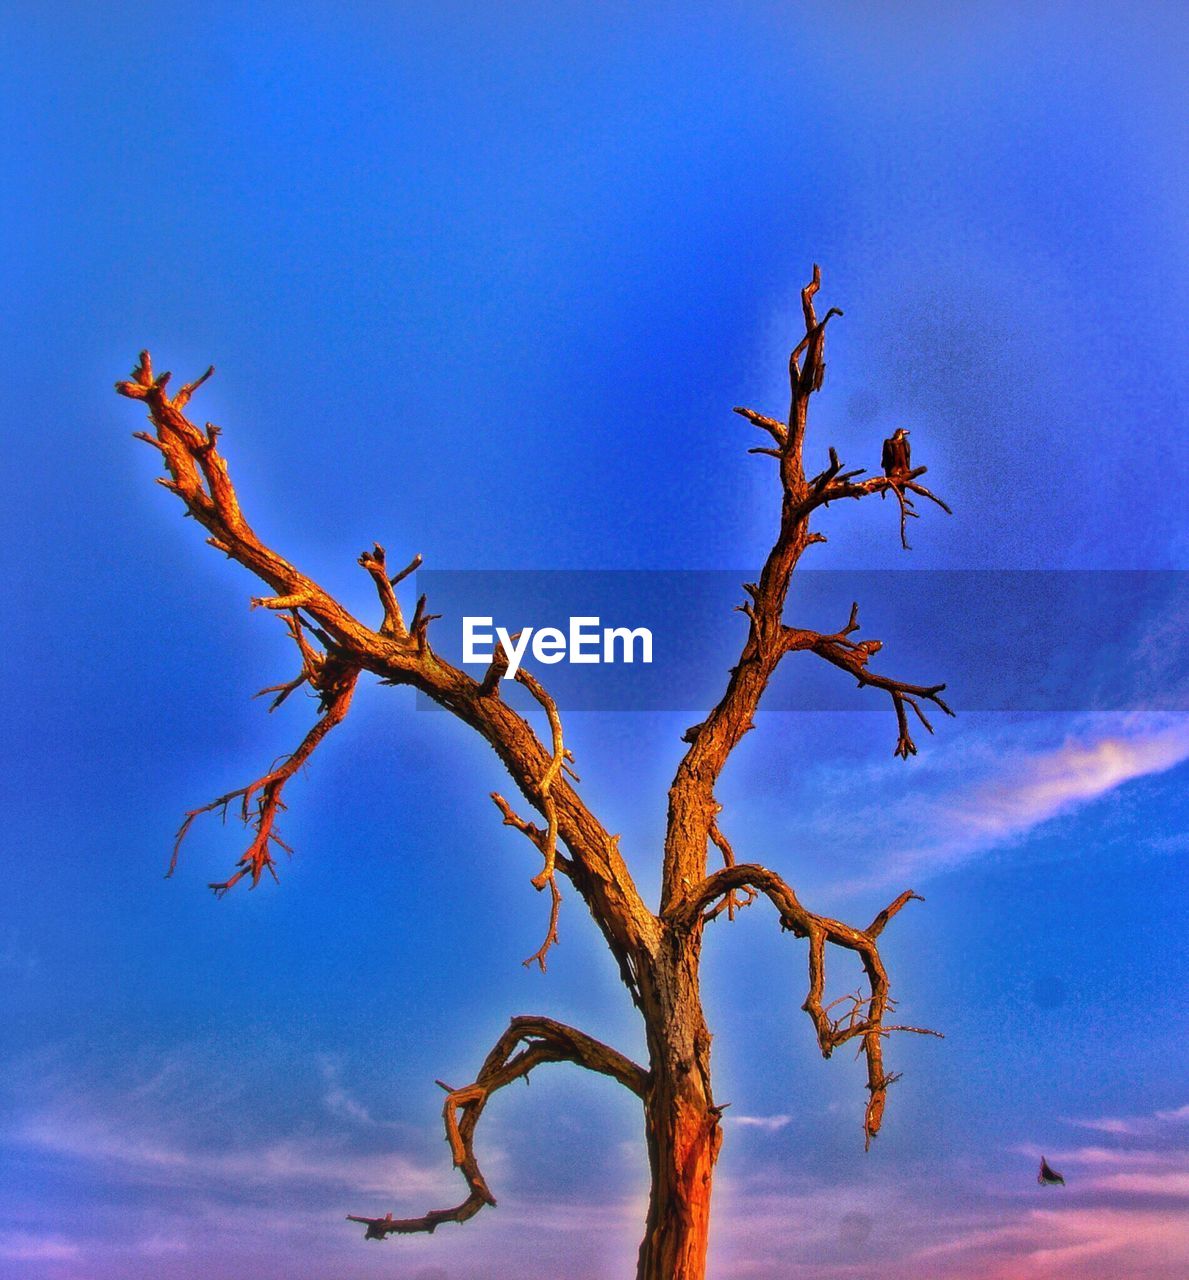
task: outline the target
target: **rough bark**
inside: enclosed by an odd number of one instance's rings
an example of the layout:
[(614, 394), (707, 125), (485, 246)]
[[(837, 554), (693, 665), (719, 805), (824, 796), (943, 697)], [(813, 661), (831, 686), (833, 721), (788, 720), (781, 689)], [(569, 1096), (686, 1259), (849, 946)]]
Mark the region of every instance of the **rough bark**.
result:
[(645, 1130), (650, 1172), (650, 1195), (645, 1231), (638, 1259), (637, 1280), (664, 1280), (668, 1277), (696, 1280), (705, 1274), (713, 1174), (722, 1140), (721, 1111), (714, 1103), (711, 1081), (711, 1037), (705, 1021), (699, 990), (701, 921), (691, 929), (667, 927), (663, 946), (642, 984), (641, 1009), (648, 1033), (650, 1073), (645, 1095)]
[[(890, 1031), (936, 1034), (886, 1021), (895, 1004), (877, 942), (885, 926), (915, 894), (906, 890), (861, 930), (809, 911), (777, 872), (738, 859), (720, 824), (715, 785), (733, 750), (749, 729), (774, 671), (788, 653), (809, 652), (891, 697), (898, 728), (895, 755), (915, 755), (908, 710), (931, 732), (923, 702), (951, 714), (941, 695), (945, 685), (915, 686), (867, 669), (881, 643), (858, 639), (858, 605), (838, 632), (826, 634), (791, 626), (784, 618), (791, 577), (807, 548), (826, 539), (810, 529), (810, 517), (833, 500), (893, 491), (900, 502), (902, 540), (908, 490), (946, 505), (918, 483), (923, 466), (904, 476), (857, 479), (861, 470), (844, 471), (833, 448), (824, 471), (807, 479), (803, 456), (810, 398), (823, 386), (826, 327), (836, 308), (819, 321), (813, 308), (821, 277), (817, 267), (801, 296), (805, 332), (789, 358), (790, 409), (783, 423), (744, 407), (736, 410), (774, 442), (751, 451), (777, 460), (781, 503), (778, 530), (757, 582), (745, 584), (747, 634), (722, 696), (704, 721), (686, 731), (687, 748), (670, 789), (660, 910), (651, 912), (636, 888), (617, 842), (581, 798), (556, 703), (532, 674), (522, 669), (515, 677), (536, 700), (548, 730), (543, 736), (500, 695), (509, 662), (499, 651), (482, 681), (447, 662), (433, 650), (425, 596), (407, 621), (396, 589), (421, 563), (420, 555), (392, 576), (379, 543), (358, 559), (375, 584), (382, 617), (373, 629), (258, 537), (244, 516), (213, 426), (197, 427), (182, 411), (212, 371), (169, 396), (169, 374), (154, 375), (147, 351), (118, 393), (146, 404), (154, 431), (135, 433), (160, 452), (166, 473), (159, 481), (209, 533), (207, 542), (265, 582), (273, 594), (251, 602), (280, 615), (301, 658), (297, 676), (266, 689), (276, 706), (305, 684), (317, 694), (320, 714), (292, 755), (256, 780), (188, 813), (176, 839), (170, 874), (185, 836), (200, 814), (237, 805), (251, 836), (230, 877), (211, 886), (220, 896), (246, 877), (254, 888), (266, 871), (276, 877), (275, 849), (289, 850), (276, 829), (284, 789), (348, 712), (361, 672), (420, 691), (479, 733), (497, 753), (523, 799), (544, 819), (544, 826), (521, 817), (500, 793), (492, 796), (505, 822), (525, 835), (542, 859), (532, 887), (549, 893), (548, 925), (540, 948), (524, 962), (542, 968), (559, 935), (560, 877), (569, 881), (600, 929), (645, 1027), (649, 1059), (646, 1069), (586, 1034), (545, 1017), (515, 1018), (492, 1049), (473, 1083), (448, 1092), (443, 1115), (452, 1157), (468, 1188), (459, 1205), (410, 1218), (351, 1216), (371, 1239), (434, 1230), (445, 1222), (461, 1223), (496, 1201), (480, 1170), (474, 1144), (476, 1125), (493, 1093), (546, 1062), (568, 1062), (611, 1077), (642, 1100), (652, 1187), (637, 1280), (702, 1280), (705, 1274), (713, 1174), (722, 1139), (722, 1108), (713, 1101), (710, 1038), (698, 984), (705, 925), (762, 897), (777, 909), (780, 926), (808, 943), (808, 993), (804, 1004), (824, 1057), (853, 1039), (866, 1058), (868, 1099), (862, 1124), (867, 1147), (881, 1128), (889, 1085), (897, 1078), (883, 1067), (883, 1044)], [(827, 957), (831, 945), (859, 955), (868, 988), (826, 1000)], [(723, 856), (720, 870), (707, 869), (712, 846)]]

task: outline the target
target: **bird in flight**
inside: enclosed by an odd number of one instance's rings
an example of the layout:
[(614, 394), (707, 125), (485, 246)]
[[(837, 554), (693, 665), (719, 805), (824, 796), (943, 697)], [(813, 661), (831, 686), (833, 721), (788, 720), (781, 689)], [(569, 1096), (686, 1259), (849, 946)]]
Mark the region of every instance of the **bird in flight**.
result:
[(1065, 1187), (1065, 1180), (1061, 1174), (1053, 1169), (1048, 1163), (1046, 1159), (1042, 1156), (1040, 1167), (1036, 1181), (1042, 1186), (1060, 1185)]

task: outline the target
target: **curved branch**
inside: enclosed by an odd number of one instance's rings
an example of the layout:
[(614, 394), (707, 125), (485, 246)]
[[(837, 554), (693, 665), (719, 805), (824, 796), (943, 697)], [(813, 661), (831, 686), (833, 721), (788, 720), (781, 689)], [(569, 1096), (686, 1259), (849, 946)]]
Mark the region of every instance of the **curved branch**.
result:
[[(269, 710), (275, 709), (298, 685), (307, 681), (318, 694), (322, 714), (306, 734), (296, 750), (281, 763), (260, 778), (188, 813), (177, 833), (166, 878), (174, 874), (181, 846), (197, 817), (219, 809), (225, 818), (231, 802), (239, 800), (242, 821), (255, 829), (252, 841), (237, 863), (237, 870), (226, 880), (208, 885), (219, 898), (247, 875), (254, 889), (266, 869), (277, 880), (272, 844), (291, 852), (274, 827), (276, 818), (284, 806), (281, 796), (286, 783), (304, 765), (329, 731), (343, 721), (350, 707), (360, 669), (334, 650), (319, 655), (309, 648), (301, 634), (301, 626), (295, 612), (291, 621), (293, 634), (303, 652), (303, 670), (295, 680), (260, 693), (280, 691)], [(252, 812), (253, 796), (257, 799)]]
[[(730, 921), (734, 920), (736, 912), (750, 905), (757, 896), (756, 890), (746, 886), (742, 890), (730, 889), (717, 904), (707, 912), (706, 919), (712, 921), (725, 910)], [(733, 848), (727, 838), (722, 832), (716, 818), (711, 825), (709, 835), (711, 840), (722, 854), (724, 866), (728, 868), (736, 865), (736, 859)]]
[[(356, 668), (373, 672), (386, 683), (411, 686), (451, 712), (487, 739), (528, 801), (545, 813), (551, 804), (556, 837), (569, 849), (571, 877), (622, 967), (655, 946), (658, 925), (641, 898), (613, 837), (606, 831), (554, 765), (556, 753), (544, 744), (528, 722), (498, 696), (498, 688), (483, 688), (465, 672), (442, 659), (428, 642), (427, 627), (432, 618), (422, 598), (406, 631), (394, 594), (379, 581), (386, 571), (381, 547), (360, 558), (376, 583), (386, 616), (378, 631), (365, 626), (325, 590), (264, 543), (246, 521), (218, 445), (218, 428), (199, 428), (181, 412), (198, 382), (189, 385), (171, 399), (166, 391), (170, 374), (154, 375), (148, 352), (143, 352), (130, 380), (115, 384), (119, 394), (145, 403), (156, 434), (138, 433), (159, 451), (168, 474), (159, 481), (182, 500), (189, 514), (208, 530), (211, 544), (264, 580), (274, 594), (256, 602), (274, 610), (300, 610), (312, 623), (313, 632)], [(263, 789), (273, 778), (267, 777), (223, 799), (231, 800)], [(417, 566), (418, 560), (387, 582), (390, 589)]]
[[(519, 669), (515, 678), (526, 687), (546, 712), (551, 731), (552, 756), (538, 787), (547, 822), (547, 828), (538, 844), (544, 859), (544, 869), (530, 881), (538, 891), (549, 888), (551, 899), (549, 921), (545, 937), (539, 948), (523, 962), (526, 968), (536, 963), (543, 974), (547, 969), (546, 958), (551, 947), (559, 941), (558, 921), (562, 896), (556, 882), (558, 823), (557, 808), (551, 794), (551, 789), (567, 760), (573, 760), (572, 753), (564, 746), (563, 731), (556, 702), (528, 671)], [(486, 676), (482, 688), (488, 684)]]
[(346, 1219), (366, 1226), (365, 1238), (382, 1239), (391, 1234), (431, 1233), (445, 1222), (465, 1222), (486, 1205), (494, 1206), (497, 1202), (486, 1182), (474, 1152), (474, 1132), (483, 1111), (492, 1094), (517, 1079), (525, 1077), (540, 1063), (570, 1062), (614, 1079), (642, 1100), (648, 1080), (648, 1072), (617, 1051), (567, 1025), (542, 1017), (515, 1017), (492, 1049), (473, 1083), (459, 1089), (448, 1089), (442, 1114), (454, 1164), (465, 1178), (469, 1195), (452, 1209), (432, 1210), (418, 1218), (394, 1219), (391, 1213), (380, 1219), (348, 1214)]
[[(707, 876), (671, 915), (675, 928), (694, 929), (714, 911), (714, 905), (727, 895), (744, 889), (764, 894), (778, 910), (782, 928), (809, 940), (809, 990), (802, 1007), (812, 1020), (823, 1057), (829, 1058), (837, 1047), (853, 1039), (862, 1039), (861, 1050), (866, 1057), (869, 1097), (863, 1124), (867, 1148), (880, 1130), (888, 1088), (900, 1076), (886, 1074), (883, 1061), (883, 1037), (894, 1031), (940, 1036), (934, 1031), (918, 1027), (888, 1024), (884, 1019), (896, 1006), (889, 993), (889, 980), (876, 941), (890, 920), (911, 900), (924, 900), (907, 890), (879, 912), (867, 929), (859, 929), (809, 911), (779, 874), (756, 864), (734, 864)], [(823, 1005), (826, 977), (826, 947), (828, 943), (859, 955), (869, 986), (868, 994), (855, 993)], [(847, 1006), (841, 1015), (830, 1016), (840, 1004)]]

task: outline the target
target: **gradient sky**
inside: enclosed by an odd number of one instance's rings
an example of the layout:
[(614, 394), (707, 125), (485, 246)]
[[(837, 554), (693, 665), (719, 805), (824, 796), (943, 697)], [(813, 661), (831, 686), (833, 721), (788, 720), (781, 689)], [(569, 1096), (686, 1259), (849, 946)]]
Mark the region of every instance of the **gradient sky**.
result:
[[(265, 538), (368, 618), (375, 606), (354, 556), (374, 539), (437, 568), (752, 569), (772, 538), (776, 488), (732, 404), (780, 412), (798, 288), (819, 260), (825, 305), (840, 305), (808, 449), (872, 467), (883, 435), (903, 423), (956, 516), (927, 512), (903, 554), (888, 503), (829, 510), (817, 567), (1186, 569), (1186, 19), (1181, 5), (538, 4), (197, 5), (8, 5), (5, 15), (3, 263), (10, 321), (0, 355), (9, 445), (0, 515), (11, 652), (4, 755), (6, 885), (0, 925), (0, 1271), (29, 1279), (613, 1280), (631, 1273), (646, 1188), (639, 1112), (622, 1090), (561, 1067), (491, 1105), (478, 1142), (500, 1208), (433, 1237), (364, 1244), (345, 1211), (414, 1214), (460, 1198), (440, 1132), (437, 1078), (468, 1081), (511, 1014), (543, 1012), (640, 1055), (641, 1031), (596, 933), (570, 894), (547, 976), (520, 967), (545, 925), (527, 848), (485, 798), (503, 776), (485, 745), (397, 690), (370, 687), (290, 792), (282, 882), (215, 902), (205, 889), (240, 853), (240, 831), (211, 821), (195, 832), (172, 881), (161, 877), (180, 812), (253, 777), (303, 733), (311, 707), (298, 697), (270, 719), (248, 695), (294, 666), (279, 626), (246, 606), (255, 583), (209, 551), (159, 486), (137, 408), (111, 394), (142, 345), (181, 377), (218, 364), (194, 411), (219, 423), (249, 517)], [(1187, 716), (1150, 710), (1141, 695), (1126, 713), (969, 714), (945, 723), (908, 766), (892, 759), (891, 713), (767, 715), (739, 750), (719, 792), (737, 851), (781, 869), (813, 909), (863, 921), (908, 883), (929, 899), (898, 917), (883, 947), (905, 1020), (943, 1029), (946, 1040), (894, 1040), (887, 1057), (903, 1073), (873, 1152), (863, 1155), (861, 1064), (819, 1059), (804, 1014), (805, 950), (759, 908), (711, 929), (704, 972), (720, 1099), (729, 1101), (712, 1245), (713, 1278), (1171, 1279), (1189, 1273), (1189, 1074), (1184, 1059)], [(587, 799), (613, 829), (649, 895), (683, 716), (585, 712), (567, 719)], [(1059, 616), (1017, 643), (1079, 653)], [(1172, 616), (1147, 639), (1154, 654), (1173, 653), (1185, 619)], [(1040, 1152), (1067, 1175), (1065, 1191), (1035, 1185)], [(932, 639), (936, 678), (946, 678), (946, 639)]]

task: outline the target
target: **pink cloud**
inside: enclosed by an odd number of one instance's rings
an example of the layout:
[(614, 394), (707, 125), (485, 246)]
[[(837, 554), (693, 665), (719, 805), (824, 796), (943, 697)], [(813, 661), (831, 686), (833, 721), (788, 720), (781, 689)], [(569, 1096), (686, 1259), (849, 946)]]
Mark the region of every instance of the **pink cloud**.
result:
[[(878, 871), (851, 884), (852, 889), (870, 889), (955, 869), (982, 854), (1017, 843), (1045, 824), (1070, 815), (1135, 780), (1164, 773), (1189, 759), (1189, 716), (1147, 715), (1091, 717), (1054, 747), (1028, 747), (1022, 739), (1029, 730), (1021, 727), (1015, 740), (1005, 734), (936, 749), (908, 786), (899, 786), (889, 802), (885, 790), (879, 808), (868, 813), (864, 796), (857, 797), (863, 828), (873, 833), (872, 858), (878, 860)], [(855, 787), (855, 780), (839, 779), (841, 788)], [(911, 833), (913, 845), (903, 849), (905, 833)], [(889, 858), (885, 843), (895, 850)]]
[(44, 1235), (31, 1232), (15, 1231), (0, 1233), (0, 1258), (23, 1262), (62, 1262), (77, 1259), (80, 1252), (77, 1245), (56, 1235)]

